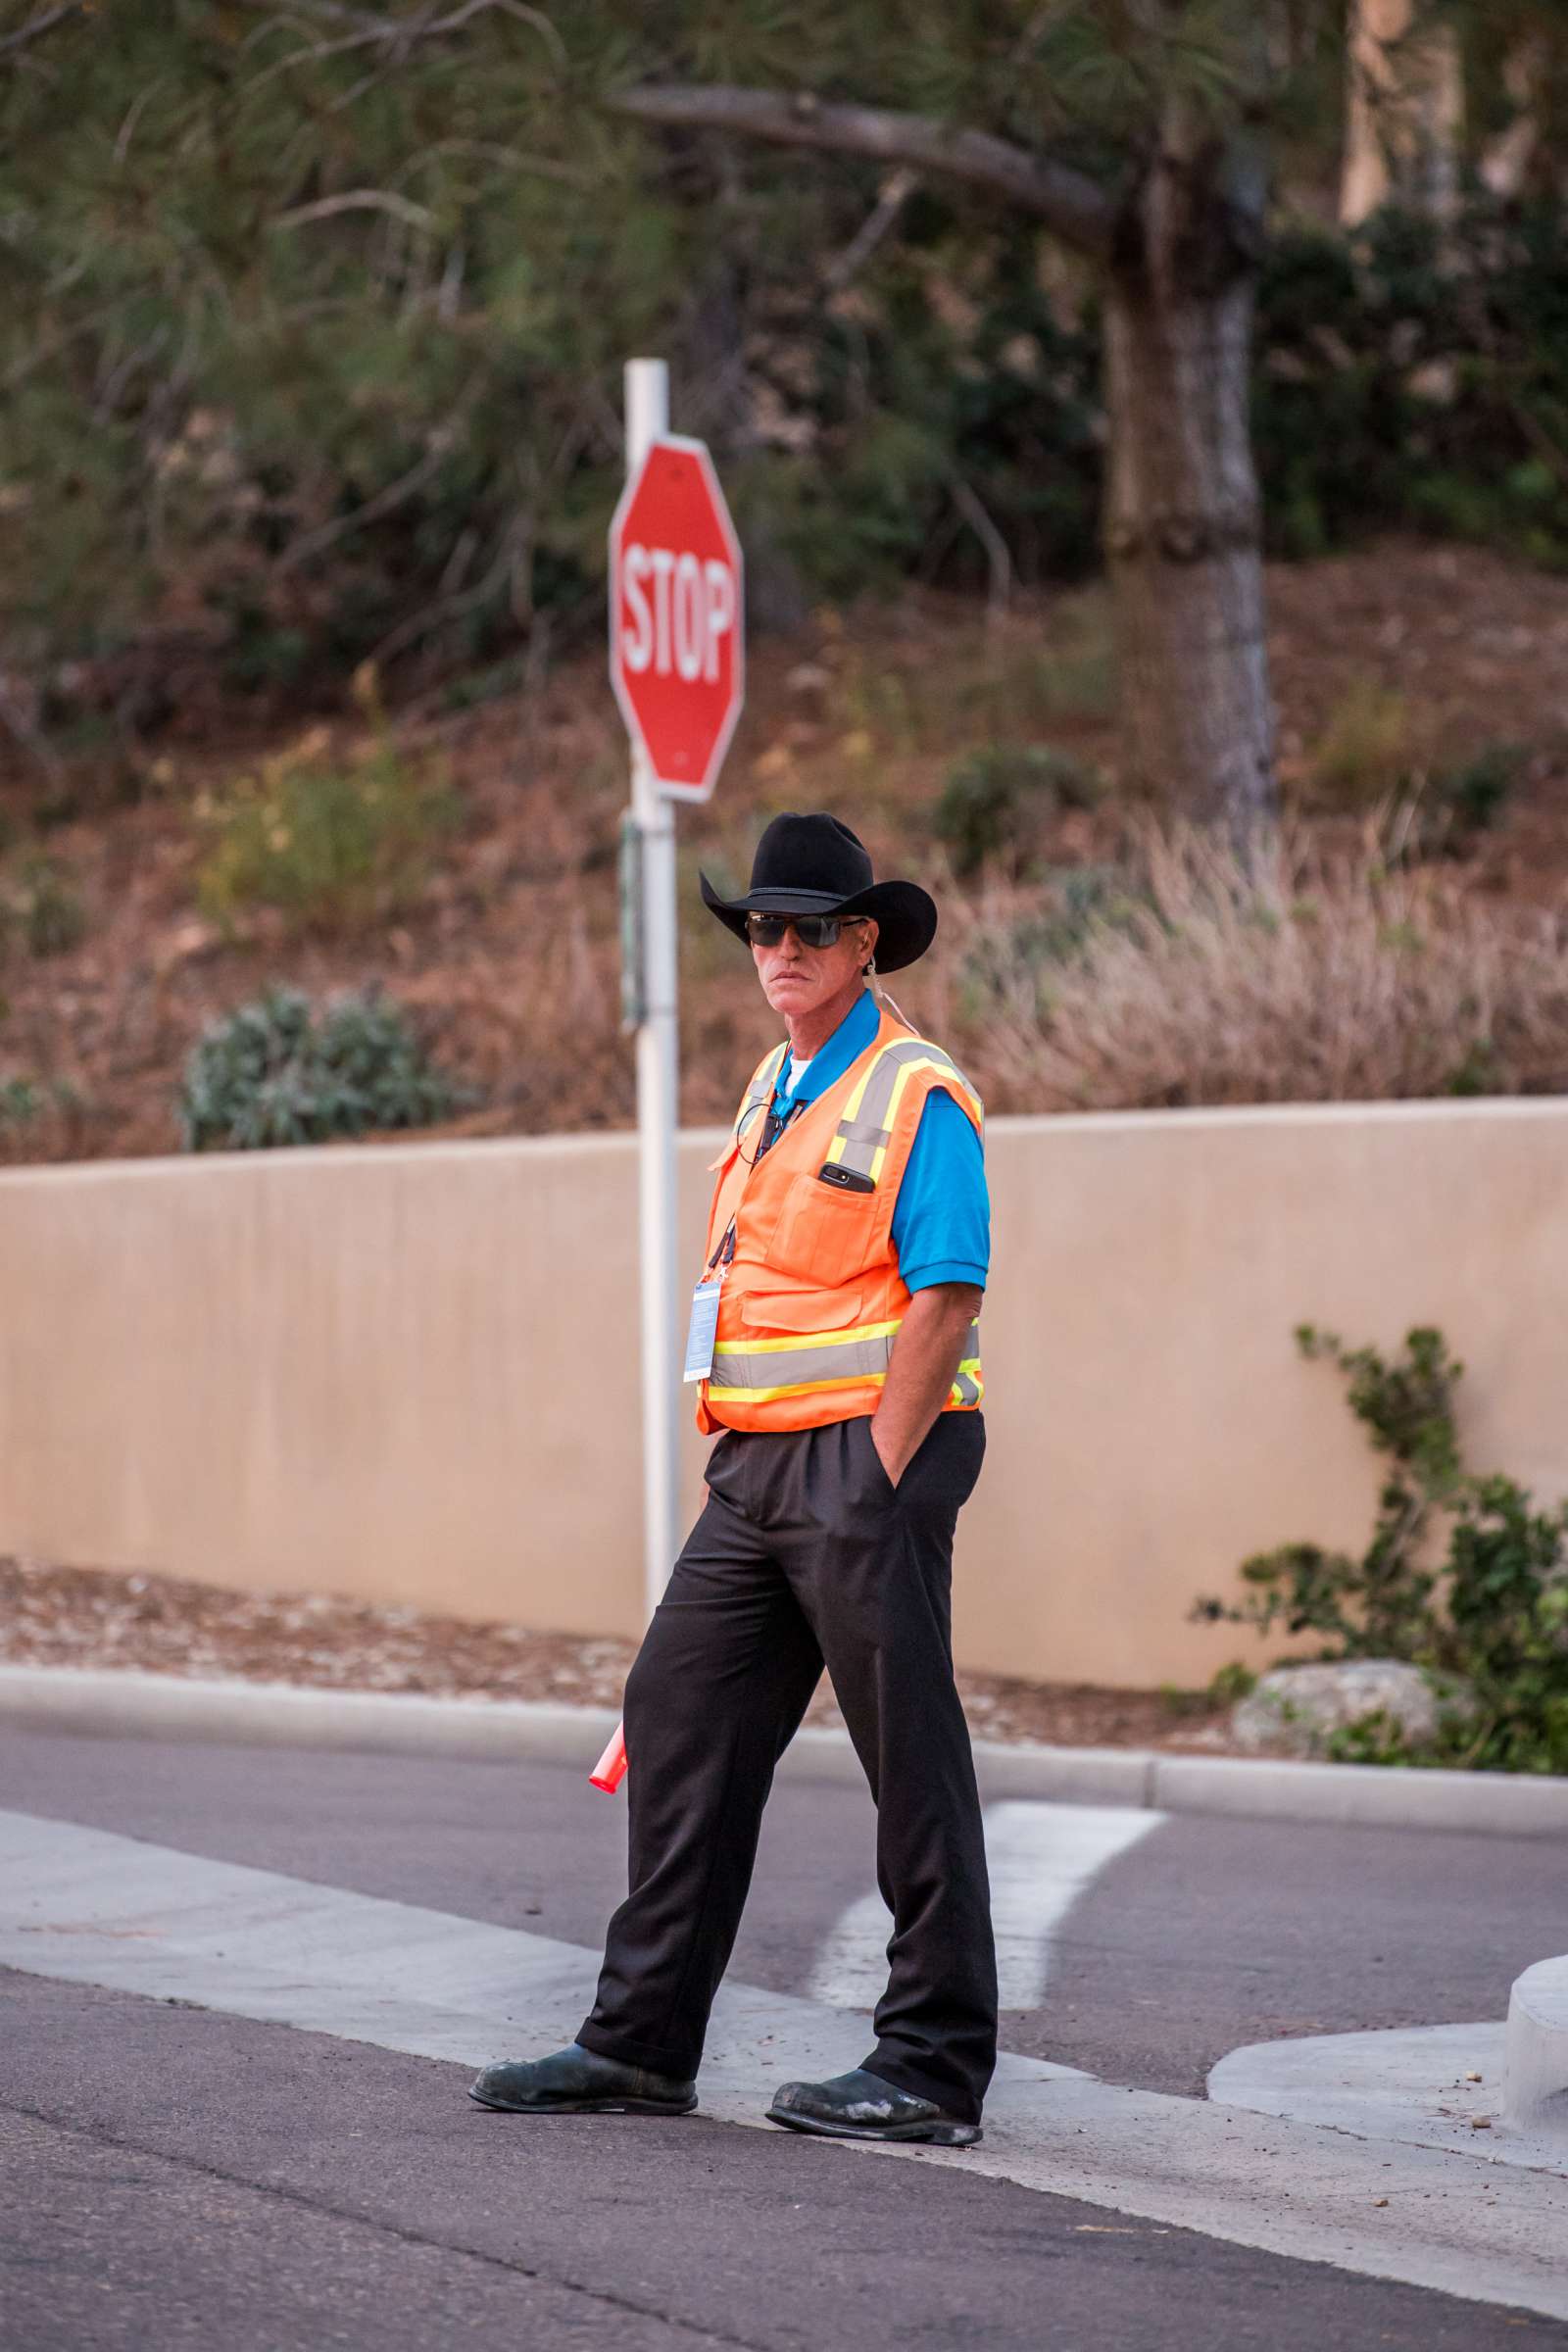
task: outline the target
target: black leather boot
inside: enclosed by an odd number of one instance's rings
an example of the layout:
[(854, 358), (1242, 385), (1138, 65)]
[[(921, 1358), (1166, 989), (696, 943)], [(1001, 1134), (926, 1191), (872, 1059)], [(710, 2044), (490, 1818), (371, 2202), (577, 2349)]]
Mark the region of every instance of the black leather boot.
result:
[(782, 2085), (766, 2112), (769, 2120), (797, 2131), (853, 2138), (903, 2141), (922, 2141), (951, 2146), (969, 2145), (982, 2138), (981, 2125), (961, 2122), (928, 2100), (906, 2092), (865, 2069), (858, 2069), (821, 2082), (792, 2082)]
[(677, 2115), (690, 2112), (697, 2106), (696, 2082), (668, 2078), (617, 2062), (573, 2043), (539, 2060), (497, 2063), (484, 2069), (469, 2088), (468, 2097), (487, 2108), (523, 2113), (616, 2112)]

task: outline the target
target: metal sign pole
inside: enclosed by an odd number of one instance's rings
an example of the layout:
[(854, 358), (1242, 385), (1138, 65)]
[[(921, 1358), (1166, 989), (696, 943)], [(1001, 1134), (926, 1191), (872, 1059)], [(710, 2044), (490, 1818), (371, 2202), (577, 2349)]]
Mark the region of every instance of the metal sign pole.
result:
[[(657, 790), (647, 755), (638, 745), (631, 753), (631, 816), (639, 834), (641, 999), (636, 1054), (639, 1133), (645, 1579), (649, 1614), (662, 1594), (679, 1544), (677, 1159), (678, 1073), (675, 841), (673, 804)], [(635, 358), (624, 368), (625, 457), (628, 481), (638, 471), (652, 442), (668, 431), (668, 373), (663, 361)]]

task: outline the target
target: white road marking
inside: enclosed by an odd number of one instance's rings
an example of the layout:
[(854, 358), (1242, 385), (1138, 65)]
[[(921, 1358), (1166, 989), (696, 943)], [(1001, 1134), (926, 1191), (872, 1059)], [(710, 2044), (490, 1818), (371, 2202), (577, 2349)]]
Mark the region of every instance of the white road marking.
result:
[[(468, 2066), (556, 2046), (574, 2033), (590, 1997), (599, 1955), (567, 1943), (188, 1854), (62, 1821), (0, 1811), (0, 1964), (26, 1973), (166, 1998)], [(961, 2151), (870, 2146), (858, 2153), (977, 2172), (1148, 2221), (1378, 2277), (1568, 2319), (1568, 2184), (1542, 2172), (1494, 2170), (1456, 2157), (1200, 2102), (1118, 2088), (1046, 2062), (1008, 2056), (1000, 2061), (980, 2147)], [(865, 2054), (865, 2023), (853, 2015), (739, 1984), (722, 1988), (701, 2084), (703, 2113), (722, 2123), (760, 2127), (769, 2082), (843, 2070)], [(499, 2130), (529, 2129), (523, 2119), (498, 2119)]]
[[(1017, 1800), (991, 1804), (984, 1815), (1002, 2009), (1037, 2007), (1043, 1995), (1049, 1967), (1051, 1939), (1077, 1897), (1104, 1866), (1141, 1839), (1165, 1817), (1152, 1810)], [(831, 2007), (871, 2009), (885, 1986), (891, 1917), (879, 1893), (874, 1889), (846, 1908), (824, 1941), (808, 1985), (811, 1997)]]

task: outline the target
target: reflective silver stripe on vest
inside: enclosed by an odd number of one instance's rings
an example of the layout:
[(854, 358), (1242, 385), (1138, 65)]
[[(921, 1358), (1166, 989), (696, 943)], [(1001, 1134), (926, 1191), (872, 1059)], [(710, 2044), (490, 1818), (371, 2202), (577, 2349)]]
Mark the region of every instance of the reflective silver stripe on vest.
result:
[(879, 1172), (878, 1156), (891, 1141), (891, 1129), (885, 1124), (901, 1070), (909, 1063), (934, 1062), (953, 1075), (956, 1081), (978, 1102), (978, 1096), (951, 1057), (941, 1049), (922, 1039), (898, 1040), (883, 1050), (866, 1078), (853, 1116), (847, 1115), (840, 1121), (828, 1158), (858, 1174), (875, 1180)]
[(876, 1337), (825, 1345), (807, 1339), (798, 1347), (776, 1348), (748, 1351), (742, 1344), (720, 1344), (715, 1351), (709, 1395), (722, 1396), (758, 1391), (775, 1392), (833, 1382), (880, 1378), (886, 1374), (897, 1333), (893, 1331)]
[(735, 1134), (737, 1141), (741, 1140), (756, 1114), (770, 1102), (774, 1089), (774, 1083), (787, 1048), (787, 1044), (770, 1052), (754, 1075), (735, 1123)]
[(977, 1405), (983, 1393), (980, 1385), (966, 1370), (960, 1367), (953, 1384), (953, 1391), (962, 1404), (968, 1406)]

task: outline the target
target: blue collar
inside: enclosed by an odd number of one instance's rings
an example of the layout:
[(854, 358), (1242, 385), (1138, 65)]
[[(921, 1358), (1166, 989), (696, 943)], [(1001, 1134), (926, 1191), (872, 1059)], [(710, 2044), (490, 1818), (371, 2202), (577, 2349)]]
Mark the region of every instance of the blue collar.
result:
[(805, 1076), (793, 1096), (784, 1092), (794, 1062), (787, 1051), (775, 1080), (775, 1097), (787, 1102), (813, 1101), (835, 1083), (874, 1039), (880, 1022), (880, 1011), (874, 994), (867, 988), (820, 1048), (811, 1056)]

